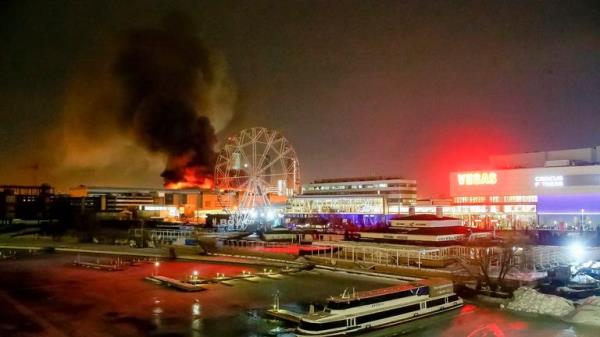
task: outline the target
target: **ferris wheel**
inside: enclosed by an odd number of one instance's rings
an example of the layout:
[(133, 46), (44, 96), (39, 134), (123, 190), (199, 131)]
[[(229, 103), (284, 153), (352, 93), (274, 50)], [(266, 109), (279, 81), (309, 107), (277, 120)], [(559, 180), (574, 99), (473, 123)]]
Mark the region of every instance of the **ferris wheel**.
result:
[[(222, 204), (226, 210), (231, 210), (230, 217), (230, 225), (236, 229), (244, 229), (251, 223), (266, 220), (271, 220), (273, 213), (270, 200), (271, 196), (289, 197), (299, 192), (299, 180), (298, 160), (294, 149), (285, 137), (275, 130), (259, 127), (255, 127), (242, 130), (238, 134), (227, 139), (217, 158), (214, 175), (215, 184), (220, 200), (228, 199)], [(237, 207), (233, 207), (232, 195), (237, 195)]]

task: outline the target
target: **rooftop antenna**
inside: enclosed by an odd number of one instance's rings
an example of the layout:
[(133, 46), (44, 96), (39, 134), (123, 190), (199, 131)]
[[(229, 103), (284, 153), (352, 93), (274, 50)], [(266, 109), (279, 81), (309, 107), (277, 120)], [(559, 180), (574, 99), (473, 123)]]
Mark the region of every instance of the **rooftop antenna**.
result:
[(345, 299), (349, 298), (348, 289), (349, 288), (345, 288), (343, 293), (341, 297), (343, 298), (341, 299)]

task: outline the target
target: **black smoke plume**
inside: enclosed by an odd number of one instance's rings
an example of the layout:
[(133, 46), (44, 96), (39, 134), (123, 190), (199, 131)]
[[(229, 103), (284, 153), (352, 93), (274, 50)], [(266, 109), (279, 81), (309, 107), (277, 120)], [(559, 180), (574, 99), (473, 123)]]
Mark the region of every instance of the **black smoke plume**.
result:
[(150, 151), (164, 153), (167, 157), (167, 165), (162, 174), (166, 184), (182, 183), (186, 186), (203, 185), (204, 179), (209, 179), (215, 156), (214, 148), (217, 140), (214, 129), (207, 115), (201, 110), (209, 109), (206, 92), (212, 87), (217, 77), (210, 50), (206, 48), (200, 39), (195, 36), (188, 19), (180, 15), (168, 17), (162, 29), (137, 30), (130, 33), (119, 43), (115, 60), (112, 69), (122, 91), (122, 107), (118, 114), (119, 126), (126, 132), (132, 132), (135, 139)]

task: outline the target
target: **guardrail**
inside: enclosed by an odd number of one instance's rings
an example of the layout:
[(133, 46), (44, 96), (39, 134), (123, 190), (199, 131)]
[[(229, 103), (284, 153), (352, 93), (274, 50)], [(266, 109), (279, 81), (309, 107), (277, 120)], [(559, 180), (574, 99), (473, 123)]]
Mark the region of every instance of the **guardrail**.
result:
[(219, 240), (220, 243), (225, 246), (250, 248), (255, 247), (287, 247), (288, 244), (273, 242), (262, 241), (252, 240), (244, 240), (228, 239), (223, 240)]
[[(428, 247), (405, 245), (394, 245), (348, 242), (316, 242), (312, 244), (329, 249), (312, 251), (311, 255), (327, 258), (333, 260), (348, 261), (356, 263), (368, 263), (387, 266), (412, 266), (432, 265), (443, 266), (453, 261), (477, 260), (481, 255), (483, 250), (499, 250), (501, 247), (478, 247), (462, 246)], [(586, 248), (584, 257), (574, 255), (569, 247), (559, 246), (528, 246), (524, 247), (511, 247), (519, 251), (511, 258), (510, 262), (516, 269), (524, 271), (543, 271), (555, 267), (576, 264), (580, 259), (591, 260), (600, 259), (600, 248), (594, 247)], [(497, 259), (490, 259), (492, 269), (499, 266)]]

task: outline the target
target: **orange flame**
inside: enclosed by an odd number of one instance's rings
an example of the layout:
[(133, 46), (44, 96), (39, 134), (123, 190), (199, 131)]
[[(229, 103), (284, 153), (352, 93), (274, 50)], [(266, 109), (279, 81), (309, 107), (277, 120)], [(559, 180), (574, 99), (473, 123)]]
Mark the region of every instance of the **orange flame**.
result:
[(185, 168), (184, 170), (183, 177), (181, 181), (173, 182), (168, 182), (164, 184), (165, 188), (172, 189), (212, 189), (214, 185), (212, 178), (205, 175), (200, 169), (192, 168)]

